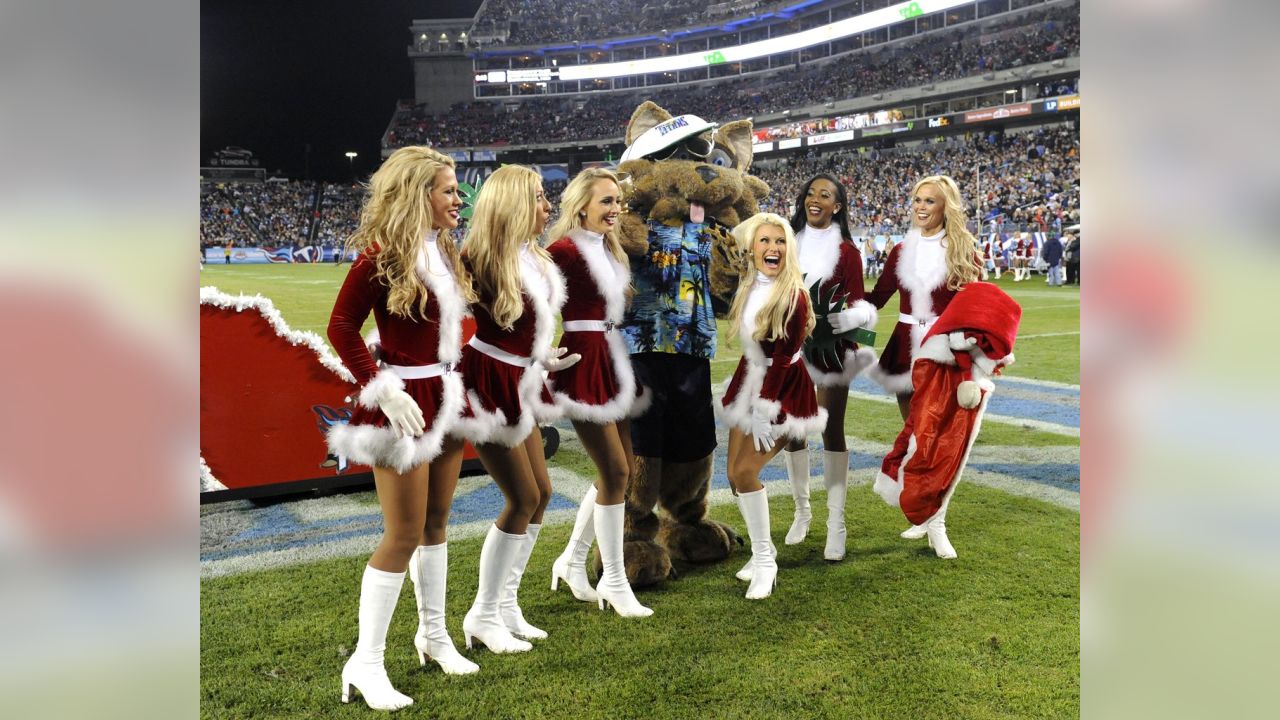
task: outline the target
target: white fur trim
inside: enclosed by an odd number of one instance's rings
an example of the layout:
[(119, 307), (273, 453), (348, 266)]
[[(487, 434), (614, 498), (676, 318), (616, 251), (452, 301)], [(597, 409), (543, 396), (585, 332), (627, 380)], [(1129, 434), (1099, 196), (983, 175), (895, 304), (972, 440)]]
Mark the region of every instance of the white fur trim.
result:
[[(932, 302), (932, 293), (945, 284), (947, 272), (944, 255), (943, 262), (923, 268), (917, 268), (920, 242), (934, 242), (923, 240), (918, 229), (913, 228), (903, 241), (895, 272), (898, 280), (900, 292), (904, 291), (910, 294), (911, 314), (916, 317), (930, 317), (936, 315)], [(912, 332), (913, 348), (918, 348), (925, 328), (915, 325)], [(917, 338), (915, 328), (919, 328), (921, 334)]]
[(867, 369), (866, 376), (879, 384), (888, 392), (895, 395), (907, 394), (913, 391), (913, 385), (910, 371), (902, 373), (892, 374), (885, 371), (878, 362)]
[(215, 287), (207, 286), (200, 289), (200, 303), (241, 312), (247, 309), (255, 310), (265, 318), (278, 335), (294, 346), (303, 345), (314, 351), (322, 365), (346, 381), (355, 384), (356, 379), (321, 337), (314, 332), (291, 330), (270, 300), (260, 295), (246, 295), (232, 296), (220, 291)]
[(852, 308), (862, 308), (867, 314), (867, 319), (859, 326), (865, 329), (873, 331), (878, 322), (878, 311), (876, 307), (864, 299), (860, 299), (849, 305)]
[(330, 429), (327, 438), (330, 451), (343, 456), (356, 463), (373, 467), (386, 467), (404, 473), (416, 466), (433, 461), (440, 453), (445, 435), (453, 430), (462, 411), (464, 391), (461, 376), (454, 371), (441, 376), (442, 396), (441, 403), (430, 430), (417, 438), (398, 438), (392, 428), (369, 425), (336, 425)]
[(383, 369), (376, 374), (359, 392), (357, 400), (360, 406), (370, 410), (379, 410), (379, 401), (398, 391), (403, 391), (405, 387), (403, 379), (389, 369)]
[(823, 372), (817, 368), (805, 358), (805, 363), (815, 385), (821, 387), (848, 387), (858, 375), (862, 373), (875, 364), (878, 358), (874, 350), (867, 347), (860, 347), (856, 349), (851, 348), (846, 349), (844, 355), (844, 370), (840, 372)]
[(225, 485), (216, 479), (204, 458), (200, 455), (199, 462), (200, 488), (200, 492), (208, 492), (228, 489)]
[(913, 356), (913, 363), (923, 357), (939, 363), (953, 366), (957, 364), (954, 356), (954, 352), (966, 352), (972, 357), (975, 380), (980, 376), (989, 379), (993, 377), (997, 369), (1013, 364), (1015, 356), (1011, 353), (1002, 359), (991, 359), (983, 353), (974, 338), (966, 337), (962, 331), (957, 331), (944, 335), (935, 335), (922, 345), (918, 353)]
[[(804, 274), (804, 282), (807, 289), (816, 282), (824, 283), (833, 276), (840, 254), (840, 245), (843, 239), (836, 224), (832, 223), (827, 230), (835, 230), (834, 234), (822, 231), (812, 232), (808, 224), (797, 237), (798, 249), (797, 255), (812, 264), (812, 267), (805, 267), (805, 262), (801, 262), (801, 269)], [(807, 242), (814, 246), (810, 252), (800, 253), (800, 248), (804, 248)]]
[(416, 264), (416, 272), (436, 301), (439, 310), (437, 355), (439, 362), (456, 363), (461, 357), (461, 325), (463, 316), (467, 314), (467, 308), (456, 281), (452, 276), (453, 268), (446, 263), (446, 269), (453, 281), (447, 282), (433, 275), (427, 267), (425, 250), (420, 250)]
[[(760, 394), (767, 368), (748, 359), (745, 376), (732, 403), (724, 405), (722, 395), (712, 403), (717, 419), (750, 435), (752, 411), (760, 411), (772, 418), (783, 412), (780, 401), (761, 398)], [(784, 414), (784, 422), (772, 424), (775, 437), (802, 440), (813, 434), (820, 433), (826, 425), (827, 411), (819, 406), (816, 416), (800, 418)], [(755, 344), (755, 355), (762, 356), (759, 346)]]
[[(618, 379), (619, 390), (617, 396), (605, 403), (596, 405), (578, 402), (563, 392), (558, 391), (554, 393), (555, 400), (564, 415), (576, 420), (601, 424), (616, 422), (634, 415), (633, 407), (637, 402), (635, 390), (635, 379), (631, 364), (630, 357), (620, 332), (615, 330), (604, 335), (615, 374)], [(650, 392), (645, 406), (653, 400)]]
[(599, 248), (587, 248), (587, 243), (598, 242), (588, 237), (587, 231), (575, 227), (568, 235), (583, 259), (599, 293), (605, 301), (605, 319), (619, 324), (622, 320), (625, 309), (626, 291), (630, 283), (629, 265), (625, 265), (617, 261), (603, 245)]
[(555, 318), (566, 299), (566, 286), (564, 278), (553, 262), (542, 262), (550, 290), (550, 298), (544, 297), (533, 289), (522, 273), (521, 282), (525, 295), (529, 298), (535, 314), (535, 330), (531, 353), (533, 359), (541, 362), (548, 359), (552, 348), (552, 341), (556, 327)]
[(647, 413), (653, 403), (654, 393), (651, 388), (641, 385), (639, 393), (631, 407), (628, 417), (635, 418)]
[(891, 478), (881, 471), (877, 471), (877, 476), (873, 485), (873, 491), (880, 495), (887, 504), (893, 507), (900, 507), (900, 497), (903, 487), (903, 481), (906, 465), (916, 452), (917, 446), (916, 436), (913, 434), (909, 437), (907, 449), (898, 467), (897, 478)]

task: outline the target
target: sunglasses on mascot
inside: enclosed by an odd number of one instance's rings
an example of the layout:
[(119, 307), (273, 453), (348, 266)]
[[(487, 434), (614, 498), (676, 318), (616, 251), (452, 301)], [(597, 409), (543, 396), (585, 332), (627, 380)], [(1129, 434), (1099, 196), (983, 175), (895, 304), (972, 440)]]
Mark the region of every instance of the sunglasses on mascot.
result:
[(690, 156), (703, 160), (709, 156), (715, 144), (710, 140), (697, 135), (686, 140), (661, 149), (651, 154), (649, 158), (656, 160), (666, 160), (675, 156), (682, 150)]

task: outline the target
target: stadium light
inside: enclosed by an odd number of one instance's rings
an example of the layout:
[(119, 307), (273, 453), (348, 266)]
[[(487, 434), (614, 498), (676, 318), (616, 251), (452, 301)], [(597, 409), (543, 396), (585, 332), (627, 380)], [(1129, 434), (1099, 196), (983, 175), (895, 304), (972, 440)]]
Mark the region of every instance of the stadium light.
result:
[(354, 171), (354, 160), (358, 155), (355, 151), (348, 151), (344, 153), (349, 162), (349, 169), (351, 173), (353, 180), (355, 176)]

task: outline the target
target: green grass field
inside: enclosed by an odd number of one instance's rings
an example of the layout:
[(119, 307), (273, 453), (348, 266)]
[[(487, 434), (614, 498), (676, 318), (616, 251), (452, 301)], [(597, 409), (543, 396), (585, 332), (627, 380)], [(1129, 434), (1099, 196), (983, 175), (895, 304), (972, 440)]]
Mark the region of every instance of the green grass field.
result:
[[(750, 552), (740, 548), (726, 564), (686, 570), (679, 580), (639, 595), (656, 613), (645, 620), (626, 620), (548, 590), (550, 565), (568, 537), (568, 525), (548, 525), (532, 557), (520, 597), (527, 618), (551, 634), (528, 654), (495, 656), (483, 651), (466, 654), (483, 667), (478, 676), (447, 677), (434, 667), (419, 668), (411, 646), (416, 618), (411, 587), (407, 581), (388, 638), (387, 667), (394, 684), (416, 701), (402, 716), (441, 718), (1013, 718), (1076, 717), (1079, 713), (1079, 513), (1073, 510), (966, 483), (947, 519), (960, 559), (940, 562), (924, 544), (896, 537), (907, 523), (864, 485), (849, 487), (849, 557), (835, 565), (822, 561), (824, 494), (814, 491), (815, 523), (808, 542), (795, 547), (780, 543), (794, 509), (788, 497), (769, 499), (781, 570), (774, 597), (749, 603), (733, 574)], [(356, 638), (356, 594), (365, 558), (346, 557), (201, 581), (202, 718), (367, 718), (372, 713), (359, 700), (345, 706), (338, 701), (339, 671)], [(1071, 384), (1079, 383), (1079, 290), (1046, 287), (1039, 278), (1022, 283), (1000, 282), (1025, 308), (1012, 375)], [(271, 298), (292, 327), (323, 333), (332, 303), (348, 266), (210, 266), (202, 272), (201, 283), (232, 293), (260, 293)], [(461, 621), (474, 595), (480, 538), (451, 541), (448, 627), (461, 648)], [(851, 436), (888, 444), (902, 425), (894, 404), (851, 398), (846, 428)], [(979, 443), (1015, 446), (1077, 446), (1079, 438), (985, 421)], [(566, 449), (551, 462), (584, 477), (594, 472), (586, 456)], [(738, 359), (737, 348), (724, 348), (713, 366), (713, 380), (726, 378)], [(713, 506), (711, 516), (742, 527), (735, 507)], [(896, 300), (881, 311), (880, 338), (886, 338), (896, 313)], [(377, 499), (369, 492), (350, 496), (372, 505)]]

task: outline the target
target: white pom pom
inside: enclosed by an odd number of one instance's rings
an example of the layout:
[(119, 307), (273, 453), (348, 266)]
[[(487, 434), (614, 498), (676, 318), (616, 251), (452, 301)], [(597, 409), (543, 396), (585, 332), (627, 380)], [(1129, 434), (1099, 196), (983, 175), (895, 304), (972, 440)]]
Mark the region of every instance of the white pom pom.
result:
[(977, 407), (981, 399), (981, 391), (977, 383), (971, 380), (967, 380), (960, 383), (956, 390), (958, 404), (965, 409), (972, 409)]

